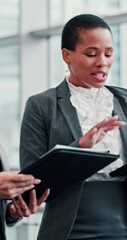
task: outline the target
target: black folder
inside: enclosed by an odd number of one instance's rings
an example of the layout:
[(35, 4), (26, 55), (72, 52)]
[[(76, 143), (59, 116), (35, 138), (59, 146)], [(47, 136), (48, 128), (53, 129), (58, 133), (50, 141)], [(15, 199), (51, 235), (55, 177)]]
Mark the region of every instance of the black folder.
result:
[[(120, 156), (112, 154), (108, 152), (96, 151), (89, 149), (78, 148), (65, 146), (61, 145), (57, 145), (45, 154), (36, 162), (30, 166), (20, 172), (20, 173), (31, 174), (36, 178), (41, 179), (41, 183), (35, 186), (37, 197), (38, 198), (41, 196), (45, 189), (50, 188), (50, 192), (49, 196), (46, 201), (50, 200), (62, 192), (66, 189), (79, 181), (83, 181), (98, 171), (117, 159)], [(30, 191), (26, 191), (28, 192), (23, 193), (23, 197), (26, 202), (30, 201), (29, 200), (29, 195)]]
[(110, 171), (110, 176), (113, 177), (119, 177), (126, 176), (127, 178), (127, 164), (123, 165), (123, 166), (118, 168), (111, 172)]

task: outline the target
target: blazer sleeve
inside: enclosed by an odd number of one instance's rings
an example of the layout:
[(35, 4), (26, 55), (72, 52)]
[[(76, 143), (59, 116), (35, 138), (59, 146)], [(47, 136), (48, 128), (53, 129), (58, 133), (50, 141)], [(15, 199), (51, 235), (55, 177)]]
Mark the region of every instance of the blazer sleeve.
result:
[(39, 160), (40, 157), (57, 144), (69, 145), (75, 147), (79, 147), (78, 143), (78, 139), (75, 139), (70, 130), (70, 128), (64, 117), (62, 112), (58, 105), (57, 98), (55, 91), (49, 93), (39, 94), (35, 95), (29, 98), (26, 104), (21, 126), (20, 141), (20, 161), (21, 169), (25, 168), (30, 165)]
[(7, 156), (1, 144), (0, 147), (0, 159), (1, 171), (5, 170), (3, 171), (9, 171), (9, 164)]
[(46, 126), (41, 108), (36, 98), (30, 97), (27, 102), (26, 105), (23, 117), (21, 126), (20, 143), (20, 161), (21, 169), (28, 166), (37, 161), (40, 157), (42, 155), (48, 151), (48, 138), (47, 133)]

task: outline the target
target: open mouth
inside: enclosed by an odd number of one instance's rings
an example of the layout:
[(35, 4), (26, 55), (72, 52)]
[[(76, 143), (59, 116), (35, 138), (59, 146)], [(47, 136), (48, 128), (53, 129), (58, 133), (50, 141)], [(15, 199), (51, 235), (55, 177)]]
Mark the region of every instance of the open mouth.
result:
[(101, 80), (105, 80), (107, 76), (107, 74), (105, 73), (92, 73), (93, 76), (97, 79)]

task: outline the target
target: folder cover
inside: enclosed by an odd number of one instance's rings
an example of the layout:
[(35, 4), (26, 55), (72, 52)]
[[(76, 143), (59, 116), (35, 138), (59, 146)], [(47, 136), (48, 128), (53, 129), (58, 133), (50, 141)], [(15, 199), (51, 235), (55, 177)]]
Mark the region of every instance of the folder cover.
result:
[[(38, 199), (42, 195), (45, 189), (50, 188), (50, 193), (46, 201), (50, 200), (58, 194), (59, 194), (66, 189), (79, 181), (83, 181), (98, 171), (117, 159), (119, 156), (114, 154), (110, 154), (107, 150), (106, 152), (102, 151), (97, 151), (90, 149), (71, 147), (61, 145), (57, 145), (41, 157), (38, 161), (21, 171), (20, 173), (31, 174), (36, 178), (41, 179), (41, 183), (35, 186), (36, 193)], [(23, 193), (23, 197), (26, 202), (30, 201), (29, 200), (29, 195), (30, 191), (26, 191), (28, 192)]]
[(127, 164), (123, 165), (123, 166), (118, 168), (115, 170), (111, 172), (110, 171), (110, 176), (113, 177), (119, 177), (126, 176), (127, 178)]

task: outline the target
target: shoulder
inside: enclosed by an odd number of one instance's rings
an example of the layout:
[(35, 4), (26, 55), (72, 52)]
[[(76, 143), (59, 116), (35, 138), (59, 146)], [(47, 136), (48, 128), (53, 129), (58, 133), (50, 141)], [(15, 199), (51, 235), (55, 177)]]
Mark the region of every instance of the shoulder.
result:
[(68, 89), (67, 84), (65, 79), (64, 81), (63, 81), (57, 86), (53, 88), (51, 88), (43, 92), (33, 95), (28, 98), (27, 103), (30, 102), (35, 103), (40, 105), (41, 104), (55, 103), (57, 101), (57, 97), (58, 98), (67, 94), (68, 94)]
[(26, 113), (28, 114), (34, 112), (32, 113), (42, 114), (42, 112), (45, 112), (50, 113), (48, 112), (53, 111), (54, 107), (55, 109), (57, 105), (57, 101), (59, 97), (59, 93), (60, 91), (65, 92), (63, 87), (66, 83), (65, 80), (57, 86), (53, 88), (51, 88), (43, 92), (30, 96), (27, 100), (25, 106), (25, 115)]
[(43, 92), (33, 95), (28, 98), (26, 102), (26, 106), (27, 110), (33, 109), (34, 110), (38, 108), (38, 109), (42, 109), (44, 106), (45, 108), (51, 104), (51, 106), (53, 102), (56, 102), (56, 98), (57, 94), (56, 92), (57, 92), (56, 88), (52, 88), (50, 89), (49, 89)]
[(46, 98), (51, 99), (57, 97), (58, 94), (59, 96), (59, 93), (57, 93), (62, 91), (63, 92), (65, 91), (66, 93), (67, 89), (67, 83), (65, 79), (59, 84), (59, 85), (53, 88), (49, 88), (49, 89), (43, 92), (39, 93), (35, 95), (30, 96), (29, 99), (35, 99), (39, 101), (40, 100), (45, 99), (43, 98), (48, 99)]
[(109, 90), (110, 91), (114, 94), (112, 95), (114, 95), (119, 98), (123, 98), (123, 99), (127, 100), (127, 89), (121, 87), (111, 86), (106, 86)]
[(56, 95), (56, 88), (51, 88), (43, 92), (33, 95), (28, 98), (29, 101), (38, 101), (38, 102), (43, 100), (49, 98), (49, 99), (55, 97)]

